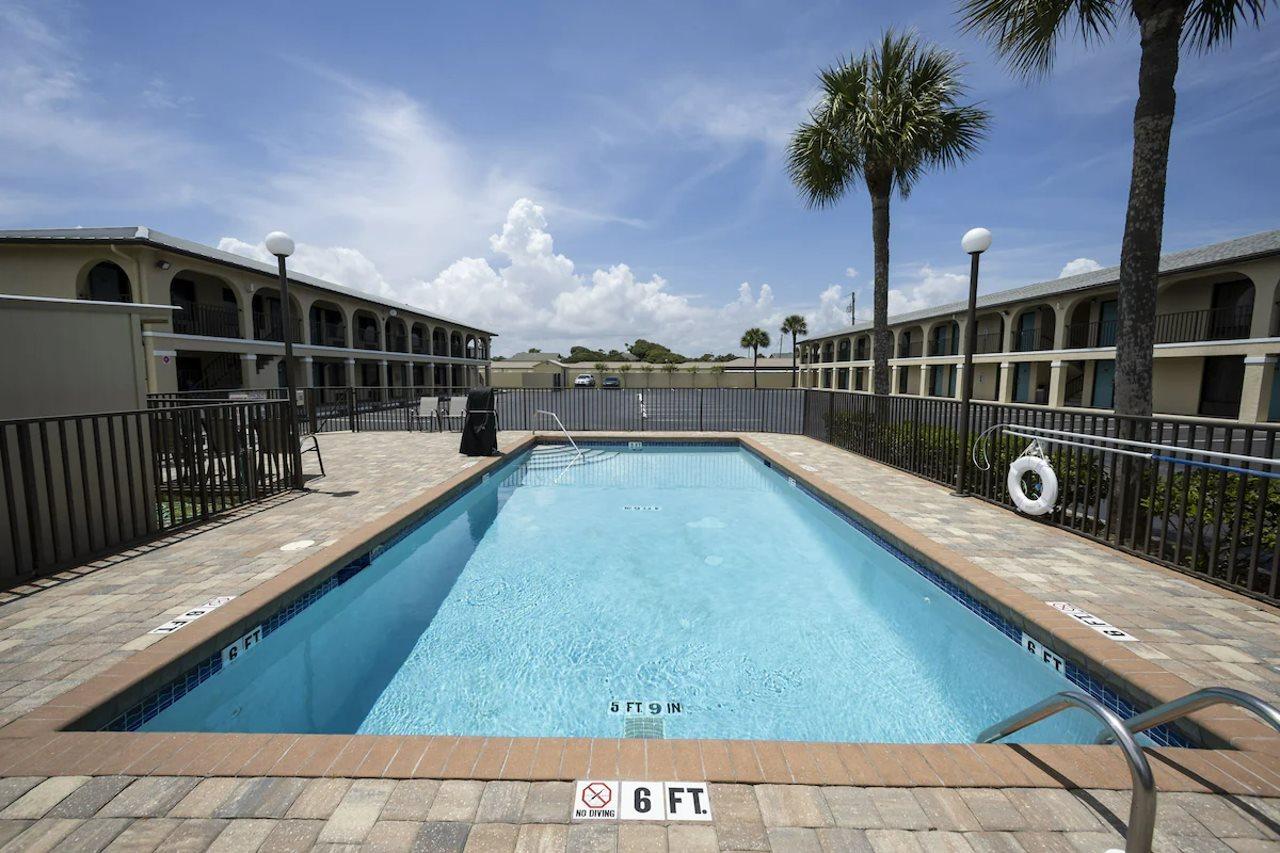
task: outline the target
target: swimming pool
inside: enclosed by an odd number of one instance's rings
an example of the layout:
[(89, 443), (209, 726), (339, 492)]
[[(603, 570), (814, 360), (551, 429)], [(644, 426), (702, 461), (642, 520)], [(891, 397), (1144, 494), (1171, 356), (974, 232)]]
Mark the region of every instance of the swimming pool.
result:
[[(567, 447), (543, 446), (512, 461), (370, 559), (348, 568), (226, 649), (196, 685), (141, 724), (143, 730), (181, 731), (481, 735), (485, 736), (731, 738), (885, 742), (965, 742), (993, 722), (1072, 684), (891, 551), (738, 445), (645, 445), (589, 446), (577, 462)], [(1023, 741), (1086, 742), (1098, 726), (1081, 711), (1069, 711), (1022, 732)]]

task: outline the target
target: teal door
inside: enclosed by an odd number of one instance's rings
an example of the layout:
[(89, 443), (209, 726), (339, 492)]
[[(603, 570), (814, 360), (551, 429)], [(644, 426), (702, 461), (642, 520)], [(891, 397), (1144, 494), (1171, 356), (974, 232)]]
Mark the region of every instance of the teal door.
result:
[(1117, 301), (1108, 299), (1100, 304), (1098, 335), (1097, 346), (1106, 347), (1115, 346), (1117, 319)]
[(1014, 381), (1014, 402), (1030, 402), (1030, 385), (1031, 365), (1028, 363), (1018, 363), (1014, 365), (1015, 372)]
[(1096, 361), (1093, 384), (1092, 406), (1096, 408), (1113, 408), (1114, 374), (1115, 364), (1114, 360)]
[(1280, 421), (1280, 364), (1276, 364), (1272, 366), (1272, 384), (1269, 408), (1268, 420), (1273, 422)]

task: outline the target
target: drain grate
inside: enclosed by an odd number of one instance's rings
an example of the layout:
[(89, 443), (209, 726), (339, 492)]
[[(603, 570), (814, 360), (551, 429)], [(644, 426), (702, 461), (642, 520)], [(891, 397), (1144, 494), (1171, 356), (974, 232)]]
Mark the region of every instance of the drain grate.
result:
[(664, 739), (664, 723), (661, 718), (643, 717), (628, 717), (624, 719), (623, 734), (624, 738)]

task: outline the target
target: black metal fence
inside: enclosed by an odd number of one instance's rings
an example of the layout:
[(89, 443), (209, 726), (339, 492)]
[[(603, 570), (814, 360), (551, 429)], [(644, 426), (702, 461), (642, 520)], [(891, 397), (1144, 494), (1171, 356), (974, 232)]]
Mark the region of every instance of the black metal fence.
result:
[(291, 448), (297, 443), (283, 400), (172, 405), (147, 410), (0, 421), (0, 586), (9, 586), (209, 518), (221, 512), (292, 488), (293, 477)]
[[(1266, 475), (1276, 469), (1253, 463), (1225, 460), (1234, 470), (1201, 464), (1207, 459), (1182, 452), (1160, 460), (1128, 456), (1102, 448), (1045, 445), (1060, 486), (1057, 506), (1040, 520), (1276, 604), (1280, 562), (1280, 482)], [(946, 485), (955, 485), (960, 403), (952, 400), (806, 391), (804, 434)], [(974, 401), (971, 411), (973, 437), (999, 422), (1108, 437), (1125, 437), (1170, 446), (1275, 458), (1280, 427), (1168, 418), (1127, 418), (1105, 413), (1086, 413)], [(1006, 478), (1010, 463), (1029, 445), (1026, 439), (1007, 435), (988, 442), (990, 466), (986, 471), (974, 466), (967, 454), (966, 479), (972, 494), (1011, 507)]]

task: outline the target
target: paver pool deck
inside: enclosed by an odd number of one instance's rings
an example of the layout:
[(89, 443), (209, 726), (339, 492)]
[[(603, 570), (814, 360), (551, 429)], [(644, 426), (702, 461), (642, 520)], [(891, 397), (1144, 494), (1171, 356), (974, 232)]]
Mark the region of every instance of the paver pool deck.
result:
[[(201, 623), (163, 639), (149, 630), (216, 594), (253, 599), (405, 503), (488, 464), (458, 456), (456, 435), (342, 432), (321, 436), (329, 474), (303, 493), (285, 496), (178, 536), (0, 596), (0, 849), (282, 849), (361, 844), (374, 849), (511, 850), (916, 850), (1098, 850), (1117, 845), (1128, 808), (1128, 773), (1115, 750), (1097, 747), (895, 746), (729, 742), (311, 736), (193, 736), (179, 749), (164, 735), (41, 732), (42, 715), (96, 677), (145, 660)], [(924, 551), (946, 552), (981, 589), (1013, 607), (1029, 610), (1063, 642), (1096, 656), (1152, 692), (1222, 684), (1275, 700), (1280, 696), (1280, 615), (1273, 609), (978, 501), (951, 497), (947, 489), (803, 437), (753, 433), (741, 436), (776, 463), (887, 526)], [(1157, 850), (1263, 850), (1280, 846), (1280, 748), (1237, 712), (1202, 714), (1203, 723), (1243, 750), (1152, 750), (1160, 790)], [(569, 824), (570, 778), (705, 778), (713, 782), (713, 824)], [(1138, 643), (1116, 644), (1059, 624), (1045, 601), (1070, 601), (1138, 637)], [(526, 442), (528, 433), (502, 433), (504, 449)], [(318, 544), (301, 551), (280, 551), (281, 544), (306, 539)]]

